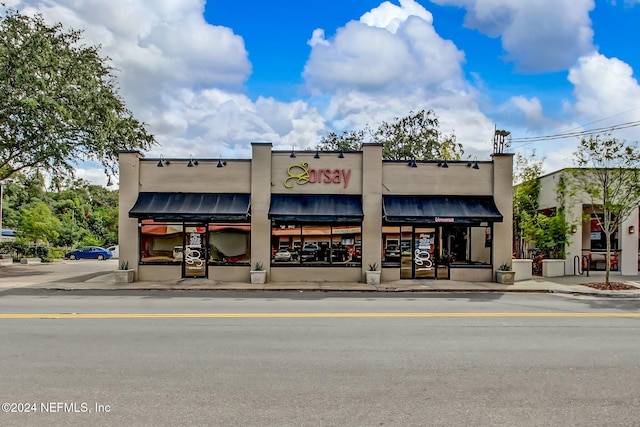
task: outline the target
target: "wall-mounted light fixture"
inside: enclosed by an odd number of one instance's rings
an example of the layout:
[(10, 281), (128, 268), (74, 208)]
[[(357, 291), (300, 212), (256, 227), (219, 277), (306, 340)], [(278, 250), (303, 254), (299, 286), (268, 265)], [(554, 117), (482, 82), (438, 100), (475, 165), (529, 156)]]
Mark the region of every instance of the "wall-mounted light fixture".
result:
[(446, 159), (445, 159), (441, 161), (438, 161), (437, 165), (440, 167), (444, 168), (448, 168), (449, 167)]
[(194, 160), (192, 155), (191, 154), (189, 161), (187, 165), (187, 167), (193, 167), (198, 165), (199, 164), (197, 160)]
[(319, 159), (320, 157), (319, 153), (319, 149), (317, 149), (315, 154), (314, 157), (315, 159)]
[(629, 234), (634, 234), (635, 232), (635, 228), (632, 224), (632, 226), (629, 226), (628, 230)]
[(171, 162), (170, 161), (165, 159), (163, 155), (161, 153), (160, 158), (157, 164), (157, 167), (162, 167), (170, 165)]
[(577, 224), (576, 226), (575, 224), (571, 226), (571, 233), (575, 234), (577, 231)]
[(339, 152), (338, 158), (344, 158), (344, 154), (342, 149), (340, 149)]
[(224, 159), (223, 161), (220, 155), (219, 160), (217, 166), (217, 168), (221, 168), (225, 166), (226, 166), (227, 163)]
[(474, 169), (479, 169), (478, 161), (477, 160), (477, 156), (474, 156), (473, 162), (472, 160), (469, 160), (467, 163), (467, 167), (471, 167)]
[(297, 157), (295, 153), (294, 147), (292, 147), (291, 154), (290, 153), (290, 158), (295, 158)]
[(409, 167), (417, 168), (417, 164), (415, 160), (416, 159), (411, 159), (408, 164)]

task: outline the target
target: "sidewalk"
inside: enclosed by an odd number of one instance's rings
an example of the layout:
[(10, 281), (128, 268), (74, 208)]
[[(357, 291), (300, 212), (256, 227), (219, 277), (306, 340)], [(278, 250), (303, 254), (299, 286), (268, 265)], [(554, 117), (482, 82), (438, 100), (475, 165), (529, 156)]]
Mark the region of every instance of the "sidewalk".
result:
[(288, 291), (401, 292), (526, 292), (574, 294), (611, 297), (640, 298), (640, 276), (622, 276), (615, 272), (611, 274), (610, 281), (627, 283), (637, 288), (632, 290), (600, 290), (584, 285), (587, 283), (604, 282), (604, 272), (590, 272), (590, 276), (567, 276), (551, 278), (534, 277), (530, 280), (518, 281), (511, 285), (488, 282), (470, 282), (446, 280), (402, 280), (391, 282), (386, 282), (376, 286), (355, 282), (309, 282), (305, 281), (287, 282), (273, 282), (265, 284), (256, 284), (205, 279), (184, 279), (152, 282), (142, 281), (132, 283), (116, 284), (112, 266), (105, 263), (99, 265), (99, 271), (83, 274), (75, 268), (58, 268), (54, 265), (16, 265), (0, 268), (0, 292), (17, 288), (56, 290), (200, 290), (223, 291)]

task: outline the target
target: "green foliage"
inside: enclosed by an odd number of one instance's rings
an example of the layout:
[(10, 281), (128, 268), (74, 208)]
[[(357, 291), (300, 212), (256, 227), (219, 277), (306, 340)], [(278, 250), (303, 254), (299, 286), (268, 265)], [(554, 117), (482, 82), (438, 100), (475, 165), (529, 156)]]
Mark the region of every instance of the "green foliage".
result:
[(511, 271), (511, 264), (509, 263), (502, 263), (498, 268), (499, 271)]
[(378, 271), (378, 264), (376, 262), (368, 264), (368, 267), (369, 271)]
[(375, 131), (366, 126), (364, 130), (352, 131), (347, 131), (340, 135), (332, 132), (322, 139), (317, 148), (332, 151), (342, 150), (346, 151), (355, 150), (360, 150), (367, 137), (374, 143), (379, 143), (383, 145), (383, 158), (397, 160), (419, 159), (426, 160), (442, 159), (455, 160), (460, 159), (463, 153), (462, 145), (456, 142), (455, 135), (444, 135), (438, 130), (439, 122), (433, 110), (422, 110), (417, 112), (411, 112), (406, 117), (394, 119), (392, 123), (383, 122)]
[(33, 242), (42, 242), (46, 243), (58, 237), (58, 230), (60, 226), (60, 222), (53, 214), (50, 208), (44, 202), (37, 200), (28, 207), (22, 209), (21, 214), (22, 218), (18, 232), (16, 233), (18, 237)]
[(129, 262), (125, 260), (121, 260), (119, 264), (119, 269), (122, 270), (128, 270), (129, 268)]
[(79, 241), (79, 246), (103, 246), (105, 242), (101, 238), (94, 235), (86, 235), (80, 243)]
[(61, 177), (73, 176), (75, 163), (82, 160), (100, 162), (108, 174), (116, 175), (119, 150), (148, 150), (156, 141), (147, 133), (144, 124), (137, 121), (125, 106), (118, 93), (113, 69), (109, 64), (109, 59), (99, 56), (98, 47), (83, 45), (80, 31), (63, 29), (61, 24), (47, 25), (41, 15), (28, 16), (9, 8), (0, 14), (0, 118), (0, 180), (14, 175), (18, 172), (38, 169), (44, 171), (55, 180)]
[[(91, 185), (83, 180), (56, 180), (54, 191), (47, 191), (39, 174), (34, 172), (29, 174), (17, 174), (10, 183), (4, 185), (3, 210), (3, 227), (17, 230), (20, 237), (21, 230), (25, 218), (23, 213), (32, 209), (39, 203), (45, 204), (57, 220), (48, 226), (53, 231), (46, 236), (48, 242), (54, 245), (67, 248), (76, 246), (80, 242), (87, 245), (96, 245), (113, 244), (117, 243), (118, 221), (118, 192), (108, 190), (100, 186)], [(23, 233), (22, 238), (28, 240), (34, 240)]]
[(263, 271), (264, 269), (263, 263), (259, 261), (257, 262), (255, 262), (253, 270), (256, 271)]
[(55, 258), (61, 258), (64, 253), (58, 249), (49, 247), (44, 245), (29, 245), (25, 240), (18, 240), (10, 242), (0, 242), (0, 253), (12, 254), (12, 258), (16, 261), (22, 258), (39, 258), (44, 262), (50, 262)]
[(565, 255), (565, 245), (568, 244), (568, 237), (570, 233), (570, 227), (562, 214), (557, 211), (549, 215), (542, 213), (538, 213), (530, 218), (527, 214), (521, 224), (523, 235), (537, 248), (545, 253), (547, 258), (559, 259), (563, 259)]
[(541, 174), (543, 160), (537, 158), (534, 151), (528, 158), (520, 154), (516, 155), (514, 178), (516, 184), (513, 195), (514, 217), (514, 234), (518, 241), (518, 256), (524, 256), (524, 250), (523, 245), (525, 241), (539, 250), (545, 252), (545, 257), (562, 259), (565, 255), (565, 245), (569, 243), (570, 227), (565, 216), (565, 205), (569, 196), (565, 176), (560, 176), (556, 189), (556, 198), (557, 206), (556, 210), (540, 212), (539, 202), (540, 188), (541, 184), (539, 178)]

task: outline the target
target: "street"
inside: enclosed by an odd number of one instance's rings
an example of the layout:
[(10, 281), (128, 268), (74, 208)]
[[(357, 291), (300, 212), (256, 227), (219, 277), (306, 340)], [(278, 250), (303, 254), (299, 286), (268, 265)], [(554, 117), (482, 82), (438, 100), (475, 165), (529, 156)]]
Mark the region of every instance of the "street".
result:
[(65, 292), (19, 289), (0, 293), (0, 400), (3, 404), (1, 426), (79, 425), (111, 425), (388, 426), (508, 426), (562, 425), (567, 426), (638, 425), (640, 401), (640, 305), (637, 300), (582, 298), (542, 294), (441, 293), (419, 294), (396, 294), (292, 292), (111, 292), (91, 291)]

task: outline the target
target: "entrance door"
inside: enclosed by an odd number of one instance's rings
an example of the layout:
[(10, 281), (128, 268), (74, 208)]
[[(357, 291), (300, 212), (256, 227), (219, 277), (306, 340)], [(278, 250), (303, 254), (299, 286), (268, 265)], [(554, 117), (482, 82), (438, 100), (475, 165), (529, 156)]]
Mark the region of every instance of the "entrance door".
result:
[(184, 247), (182, 269), (182, 276), (185, 278), (207, 278), (207, 261), (208, 255), (207, 253), (206, 226), (202, 226), (185, 226), (184, 241)]
[(436, 262), (435, 258), (436, 250), (436, 229), (432, 227), (417, 227), (414, 229), (413, 250), (412, 254), (414, 271), (414, 278), (428, 278), (432, 279), (436, 277)]
[(449, 279), (448, 251), (448, 246), (442, 240), (443, 232), (442, 227), (419, 227), (403, 226), (401, 232), (402, 237), (401, 244), (401, 265), (400, 278), (405, 279)]

